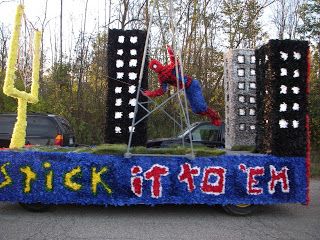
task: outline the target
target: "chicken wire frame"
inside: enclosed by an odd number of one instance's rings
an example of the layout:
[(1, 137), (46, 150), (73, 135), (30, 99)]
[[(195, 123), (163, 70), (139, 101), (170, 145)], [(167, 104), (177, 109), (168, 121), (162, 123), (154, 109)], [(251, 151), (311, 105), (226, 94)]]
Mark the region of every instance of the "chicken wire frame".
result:
[[(148, 26), (143, 55), (142, 62), (140, 70), (138, 86), (136, 97), (136, 104), (134, 110), (134, 115), (132, 121), (131, 129), (133, 130), (140, 122), (149, 116), (154, 112), (160, 109), (165, 112), (167, 116), (170, 116), (170, 119), (177, 123), (181, 126), (170, 114), (163, 109), (163, 108), (167, 102), (177, 96), (179, 100), (179, 104), (181, 108), (183, 116), (186, 121), (187, 128), (191, 129), (190, 121), (188, 111), (188, 107), (184, 81), (182, 81), (182, 89), (179, 89), (179, 73), (181, 74), (181, 78), (184, 79), (183, 64), (181, 60), (181, 53), (177, 51), (177, 45), (175, 35), (176, 24), (173, 20), (174, 12), (172, 0), (170, 0), (170, 20), (172, 28), (173, 42), (173, 48), (175, 59), (175, 66), (177, 82), (177, 90), (175, 93), (158, 105), (154, 101), (150, 101), (157, 106), (151, 112), (143, 106), (144, 102), (139, 102), (139, 98), (141, 90), (141, 86), (143, 77), (143, 69), (144, 69), (150, 35), (154, 12), (156, 7), (158, 7), (158, 1), (156, 0), (154, 4), (151, 12), (149, 24)], [(180, 157), (185, 157), (189, 159), (195, 159), (195, 157), (192, 140), (191, 132), (189, 131), (190, 146), (191, 150), (191, 154), (179, 155), (148, 154), (134, 154), (130, 152), (132, 143), (133, 131), (130, 131), (129, 139), (128, 142), (127, 151), (124, 155), (125, 158), (130, 158), (133, 156), (157, 156)], [(136, 122), (136, 116), (138, 112), (138, 108), (139, 106), (147, 112), (145, 116), (144, 116)], [(183, 103), (181, 99), (182, 94), (184, 103)], [(180, 69), (178, 66), (179, 63)], [(147, 99), (151, 100), (150, 98)]]

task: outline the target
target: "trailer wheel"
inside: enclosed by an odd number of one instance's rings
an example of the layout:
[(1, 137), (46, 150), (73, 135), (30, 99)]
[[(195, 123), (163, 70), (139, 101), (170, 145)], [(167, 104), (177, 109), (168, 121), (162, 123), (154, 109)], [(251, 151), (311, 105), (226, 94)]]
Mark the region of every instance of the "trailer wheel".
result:
[(43, 212), (47, 211), (50, 207), (50, 205), (47, 205), (39, 203), (19, 203), (21, 207), (29, 211), (34, 212)]
[(227, 205), (223, 206), (223, 208), (228, 214), (242, 216), (248, 215), (253, 213), (258, 207), (258, 205), (246, 204), (239, 204), (237, 205)]

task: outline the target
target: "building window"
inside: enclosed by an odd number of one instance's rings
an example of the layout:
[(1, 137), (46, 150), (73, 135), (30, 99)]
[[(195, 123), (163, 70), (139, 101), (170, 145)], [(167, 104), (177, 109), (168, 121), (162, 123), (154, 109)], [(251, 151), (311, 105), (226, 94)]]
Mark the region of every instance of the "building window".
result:
[(245, 63), (245, 56), (243, 55), (238, 55), (237, 58), (238, 63), (242, 64)]
[(250, 69), (250, 74), (251, 76), (255, 76), (256, 74), (255, 69)]
[(246, 114), (245, 109), (241, 108), (239, 110), (239, 115), (241, 116), (245, 116)]
[(253, 103), (252, 104), (256, 103), (256, 101), (255, 97), (250, 97), (249, 99), (249, 103)]
[(253, 54), (250, 58), (250, 63), (253, 64), (255, 63), (256, 59), (254, 55)]
[(240, 94), (238, 98), (239, 102), (244, 103), (245, 103), (245, 96), (241, 95)]
[(256, 110), (252, 108), (249, 109), (249, 114), (250, 116), (254, 116), (256, 114)]
[(238, 72), (238, 76), (240, 77), (244, 77), (245, 75), (245, 69), (240, 68), (236, 71)]
[(256, 83), (252, 82), (250, 82), (249, 87), (251, 89), (256, 89)]
[(238, 85), (238, 89), (244, 90), (245, 88), (245, 83), (243, 82), (239, 82)]
[(240, 123), (239, 125), (239, 129), (240, 131), (244, 131), (246, 129), (246, 125), (244, 123)]

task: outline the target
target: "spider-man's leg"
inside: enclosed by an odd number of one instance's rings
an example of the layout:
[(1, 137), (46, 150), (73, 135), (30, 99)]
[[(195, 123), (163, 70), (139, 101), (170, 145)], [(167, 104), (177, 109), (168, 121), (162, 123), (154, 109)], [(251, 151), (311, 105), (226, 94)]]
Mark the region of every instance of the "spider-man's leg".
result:
[(194, 113), (206, 116), (210, 118), (213, 125), (220, 126), (221, 124), (221, 119), (219, 113), (213, 110), (212, 108), (208, 107), (202, 93), (200, 84), (198, 80), (193, 80), (189, 88), (186, 89), (186, 91), (187, 97), (191, 106), (192, 110)]
[(206, 116), (210, 118), (211, 119), (211, 123), (214, 125), (219, 126), (221, 125), (221, 119), (219, 113), (213, 110), (212, 108), (208, 107), (206, 111), (199, 113), (198, 114)]

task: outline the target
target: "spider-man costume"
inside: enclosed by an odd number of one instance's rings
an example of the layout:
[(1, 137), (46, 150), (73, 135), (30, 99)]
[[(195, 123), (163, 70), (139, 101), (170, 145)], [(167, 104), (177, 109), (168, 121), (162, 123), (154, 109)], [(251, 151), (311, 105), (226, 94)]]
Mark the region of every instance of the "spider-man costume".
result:
[[(206, 116), (210, 118), (213, 125), (220, 126), (221, 122), (219, 114), (211, 108), (207, 106), (206, 102), (202, 94), (201, 87), (199, 81), (188, 76), (184, 76), (184, 79), (183, 79), (185, 86), (187, 98), (192, 109), (194, 113)], [(144, 95), (150, 97), (155, 97), (163, 95), (168, 89), (168, 84), (177, 87), (177, 82), (175, 66), (175, 59), (174, 54), (171, 48), (167, 45), (167, 50), (170, 58), (170, 62), (166, 65), (162, 65), (158, 60), (152, 59), (149, 64), (149, 68), (158, 74), (158, 81), (160, 86), (157, 90), (151, 91), (147, 90), (143, 92)], [(179, 73), (179, 89), (183, 89), (183, 85), (181, 76)]]

